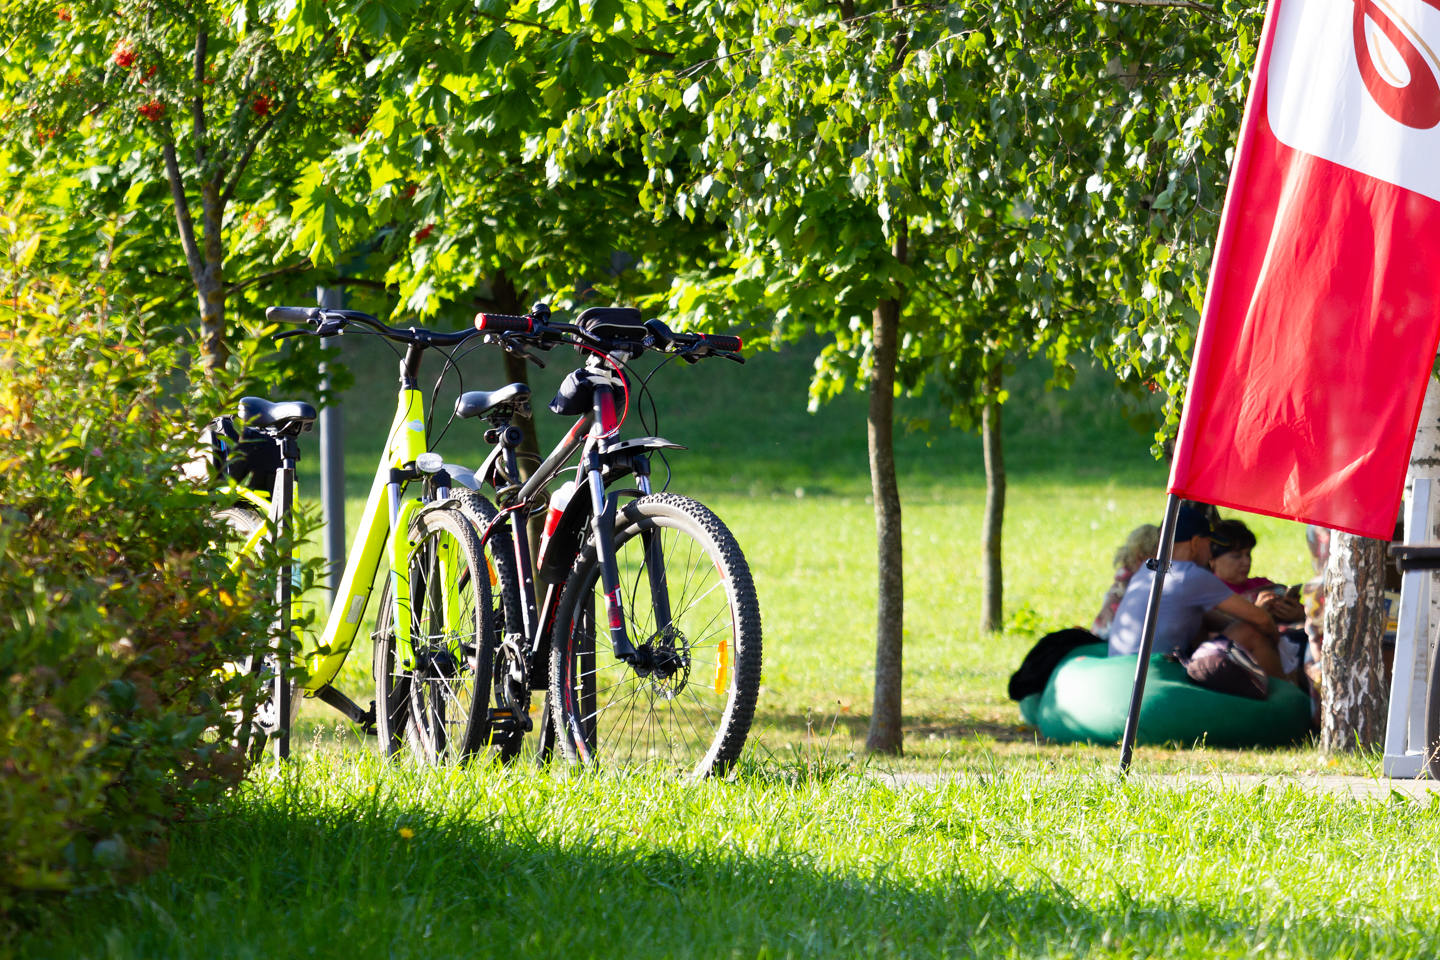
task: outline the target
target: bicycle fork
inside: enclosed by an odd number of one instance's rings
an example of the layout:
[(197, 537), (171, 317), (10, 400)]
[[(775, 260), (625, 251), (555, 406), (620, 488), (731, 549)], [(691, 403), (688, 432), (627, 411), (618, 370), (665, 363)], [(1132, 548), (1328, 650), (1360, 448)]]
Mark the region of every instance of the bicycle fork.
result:
[[(657, 654), (652, 641), (668, 639), (672, 629), (672, 620), (661, 539), (653, 530), (643, 530), (641, 535), (655, 630), (654, 636), (644, 640), (638, 649), (628, 634), (620, 591), (619, 571), (614, 540), (619, 494), (606, 494), (599, 453), (592, 447), (586, 456), (585, 467), (592, 504), (592, 528), (600, 570), (607, 626), (614, 656), (645, 676), (657, 670), (665, 671), (669, 661)], [(643, 495), (651, 493), (648, 472), (636, 471), (637, 485)]]

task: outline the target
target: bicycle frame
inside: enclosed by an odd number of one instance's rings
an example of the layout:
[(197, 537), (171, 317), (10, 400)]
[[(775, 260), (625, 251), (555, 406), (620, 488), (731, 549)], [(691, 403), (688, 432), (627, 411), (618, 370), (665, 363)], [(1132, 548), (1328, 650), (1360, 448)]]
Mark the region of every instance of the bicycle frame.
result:
[[(617, 427), (614, 387), (596, 383), (591, 411), (581, 416), (480, 537), (487, 543), (495, 527), (513, 513), (526, 514), (526, 505), (561, 474), (570, 458), (581, 451), (576, 468), (577, 491), (546, 543), (553, 547), (558, 541), (565, 572), (583, 540), (583, 527), (587, 521), (597, 544), (610, 638), (616, 657), (631, 663), (638, 653), (627, 632), (619, 595), (619, 578), (613, 543), (613, 532), (620, 493), (608, 491), (608, 484), (624, 474), (634, 474), (640, 495), (651, 493), (648, 452), (657, 449), (684, 449), (679, 445), (655, 436), (615, 442), (611, 439)], [(527, 658), (533, 676), (552, 630), (564, 576), (547, 586), (543, 602), (535, 595), (537, 572), (531, 562), (527, 526), (523, 519), (512, 523), (512, 541), (521, 589), (521, 612), (529, 646)], [(498, 489), (500, 485), (494, 482), (496, 460), (503, 458), (507, 476), (517, 477), (516, 444), (503, 437), (479, 473)], [(657, 550), (648, 566), (657, 601), (664, 604), (664, 563)], [(657, 630), (669, 626), (670, 610), (656, 610)], [(581, 485), (588, 496), (580, 497)]]
[[(417, 496), (405, 497), (405, 487), (423, 475), (406, 464), (415, 464), (428, 450), (424, 397), (411, 376), (407, 377), (398, 394), (396, 412), (357, 531), (351, 541), (341, 582), (320, 636), (313, 643), (301, 642), (301, 659), (305, 667), (301, 685), (308, 695), (319, 697), (357, 721), (364, 720), (364, 711), (330, 687), (352, 649), (382, 563), (391, 579), (392, 620), (396, 634), (398, 652), (408, 667), (414, 660), (411, 630), (412, 599), (406, 562), (409, 541), (393, 532), (408, 530), (413, 519), (426, 504)], [(287, 508), (275, 509), (275, 495), (252, 490), (231, 482), (224, 492), (252, 505), (271, 518), (273, 526), (284, 522)], [(268, 530), (262, 527), (248, 538), (231, 564), (233, 569), (257, 551)], [(447, 606), (455, 601), (455, 586), (445, 577)], [(418, 355), (413, 362), (407, 353), (406, 371), (418, 368)], [(438, 490), (442, 501), (448, 494), (448, 481)], [(441, 558), (442, 570), (454, 569), (445, 558)], [(300, 602), (298, 596), (285, 606), (292, 607)], [(293, 502), (294, 491), (292, 479), (289, 499)]]

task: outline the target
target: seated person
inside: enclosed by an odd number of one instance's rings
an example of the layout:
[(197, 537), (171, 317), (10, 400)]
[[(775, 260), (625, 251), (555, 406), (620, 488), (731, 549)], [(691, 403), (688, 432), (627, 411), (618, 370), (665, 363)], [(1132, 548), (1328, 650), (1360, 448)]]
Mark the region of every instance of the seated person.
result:
[(1115, 571), (1114, 580), (1102, 599), (1102, 606), (1091, 627), (1091, 632), (1101, 639), (1107, 639), (1114, 615), (1131, 577), (1147, 560), (1157, 555), (1160, 529), (1153, 524), (1143, 524), (1133, 530), (1116, 552), (1113, 560)]
[[(1206, 635), (1204, 616), (1213, 610), (1235, 618), (1221, 633), (1246, 650), (1269, 676), (1283, 676), (1277, 648), (1278, 630), (1271, 615), (1230, 588), (1206, 567), (1211, 560), (1212, 529), (1208, 517), (1199, 509), (1185, 503), (1178, 512), (1172, 558), (1160, 598), (1152, 653), (1186, 654)], [(1114, 617), (1109, 638), (1109, 654), (1113, 657), (1138, 653), (1155, 572), (1143, 566), (1131, 578)]]
[(1298, 588), (1293, 596), (1284, 586), (1266, 578), (1250, 576), (1253, 550), (1257, 542), (1256, 537), (1243, 522), (1237, 519), (1225, 519), (1214, 525), (1212, 531), (1212, 571), (1234, 591), (1267, 611), (1277, 623), (1298, 623), (1304, 620), (1305, 612), (1298, 598)]

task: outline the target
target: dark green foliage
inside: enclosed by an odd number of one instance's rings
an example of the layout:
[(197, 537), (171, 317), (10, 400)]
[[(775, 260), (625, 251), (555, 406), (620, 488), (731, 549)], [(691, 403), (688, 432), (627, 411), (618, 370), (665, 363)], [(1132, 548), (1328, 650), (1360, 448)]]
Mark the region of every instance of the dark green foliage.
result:
[(222, 672), (252, 641), (265, 642), (271, 604), (228, 571), (213, 528), (211, 496), (178, 473), (197, 426), (217, 397), (197, 397), (187, 406), (169, 400), (181, 379), (178, 355), (147, 340), (140, 311), (74, 285), (29, 275), (25, 268), (36, 248), (22, 228), (7, 230), (10, 259), (0, 277), (0, 679), (0, 917), (23, 909), (35, 894), (121, 879), (143, 872), (164, 858), (166, 828), (238, 783), (246, 771), (244, 753), (231, 745), (225, 706), (253, 702), (253, 684)]

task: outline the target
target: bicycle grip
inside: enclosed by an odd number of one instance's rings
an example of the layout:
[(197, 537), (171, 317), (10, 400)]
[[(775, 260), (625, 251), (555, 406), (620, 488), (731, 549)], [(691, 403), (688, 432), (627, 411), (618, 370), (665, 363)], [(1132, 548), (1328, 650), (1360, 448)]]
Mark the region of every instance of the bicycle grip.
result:
[(739, 352), (744, 344), (741, 338), (729, 335), (705, 334), (698, 334), (702, 341), (715, 350), (730, 352)]
[(277, 306), (266, 307), (266, 321), (278, 323), (296, 323), (309, 324), (319, 319), (320, 309), (315, 307)]
[(533, 317), (508, 315), (482, 312), (475, 316), (474, 325), (477, 330), (489, 333), (533, 333), (535, 326)]

